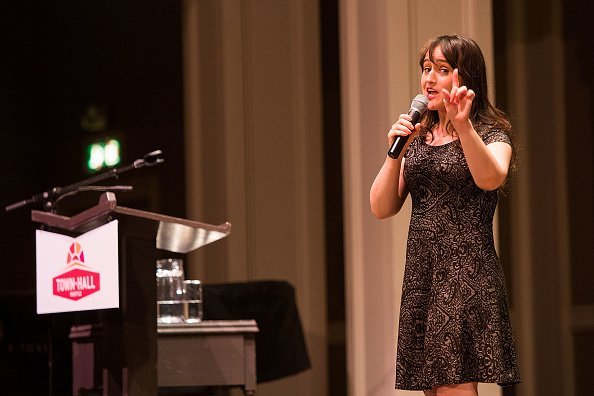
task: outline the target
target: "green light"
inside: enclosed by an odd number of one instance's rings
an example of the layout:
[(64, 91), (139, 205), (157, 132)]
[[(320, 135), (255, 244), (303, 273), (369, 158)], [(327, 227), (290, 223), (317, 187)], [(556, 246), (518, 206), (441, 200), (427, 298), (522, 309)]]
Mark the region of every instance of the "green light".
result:
[(104, 152), (103, 148), (100, 144), (94, 143), (89, 146), (88, 153), (88, 160), (87, 165), (89, 169), (95, 171), (100, 170), (103, 166), (103, 162)]
[(104, 150), (104, 162), (106, 166), (111, 167), (117, 165), (120, 161), (120, 145), (119, 141), (113, 139), (108, 141), (105, 145)]
[(87, 167), (89, 171), (94, 172), (98, 171), (105, 167), (113, 167), (120, 163), (121, 159), (121, 155), (120, 148), (121, 146), (119, 141), (115, 139), (110, 139), (105, 141), (92, 143), (87, 148)]

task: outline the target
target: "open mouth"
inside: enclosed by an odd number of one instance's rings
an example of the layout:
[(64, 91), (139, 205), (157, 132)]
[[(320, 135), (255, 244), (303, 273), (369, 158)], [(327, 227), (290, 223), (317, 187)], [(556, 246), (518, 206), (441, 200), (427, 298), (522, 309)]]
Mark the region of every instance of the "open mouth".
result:
[(427, 98), (431, 100), (432, 99), (436, 97), (440, 93), (436, 90), (431, 88), (427, 88), (426, 90), (426, 94)]

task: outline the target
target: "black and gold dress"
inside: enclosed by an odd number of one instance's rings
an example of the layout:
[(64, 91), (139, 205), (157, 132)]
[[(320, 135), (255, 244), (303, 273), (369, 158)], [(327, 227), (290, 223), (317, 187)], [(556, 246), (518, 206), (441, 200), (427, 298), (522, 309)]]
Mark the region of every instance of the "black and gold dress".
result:
[[(488, 382), (508, 385), (520, 382), (519, 370), (510, 321), (504, 275), (494, 246), (492, 224), (498, 197), (497, 191), (485, 191), (476, 186), (472, 178), (459, 141), (437, 146), (428, 145), (419, 137), (411, 143), (406, 155), (404, 177), (412, 199), (412, 214), (409, 229), (399, 326), (396, 368), (396, 389), (425, 390), (440, 385), (474, 382)], [(487, 144), (501, 141), (510, 143), (507, 134), (497, 130), (484, 132), (482, 139)]]

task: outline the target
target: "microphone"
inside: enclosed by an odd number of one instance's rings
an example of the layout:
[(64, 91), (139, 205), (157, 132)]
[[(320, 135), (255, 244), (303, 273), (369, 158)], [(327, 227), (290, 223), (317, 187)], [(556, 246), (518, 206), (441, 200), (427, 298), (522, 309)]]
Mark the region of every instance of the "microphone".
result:
[[(421, 117), (427, 109), (428, 103), (428, 98), (421, 94), (418, 94), (413, 100), (408, 115), (412, 117), (411, 124), (416, 125)], [(396, 138), (392, 145), (388, 151), (388, 156), (394, 159), (398, 158), (408, 139), (410, 135), (405, 136), (396, 136)]]

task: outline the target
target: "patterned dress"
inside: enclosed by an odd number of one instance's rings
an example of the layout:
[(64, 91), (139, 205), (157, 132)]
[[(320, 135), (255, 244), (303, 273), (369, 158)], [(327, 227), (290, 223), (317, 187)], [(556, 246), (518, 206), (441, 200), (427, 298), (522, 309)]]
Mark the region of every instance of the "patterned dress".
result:
[[(459, 142), (455, 141), (441, 146), (430, 146), (417, 137), (411, 144), (406, 154), (404, 177), (412, 199), (412, 214), (409, 229), (399, 328), (396, 369), (396, 389), (426, 390), (438, 385), (472, 382), (489, 382), (509, 385), (520, 382), (519, 371), (510, 321), (504, 276), (494, 247), (492, 223), (497, 200), (497, 192), (480, 190), (474, 183)], [(501, 141), (510, 143), (506, 134), (496, 129), (483, 134), (483, 141), (487, 144)]]

